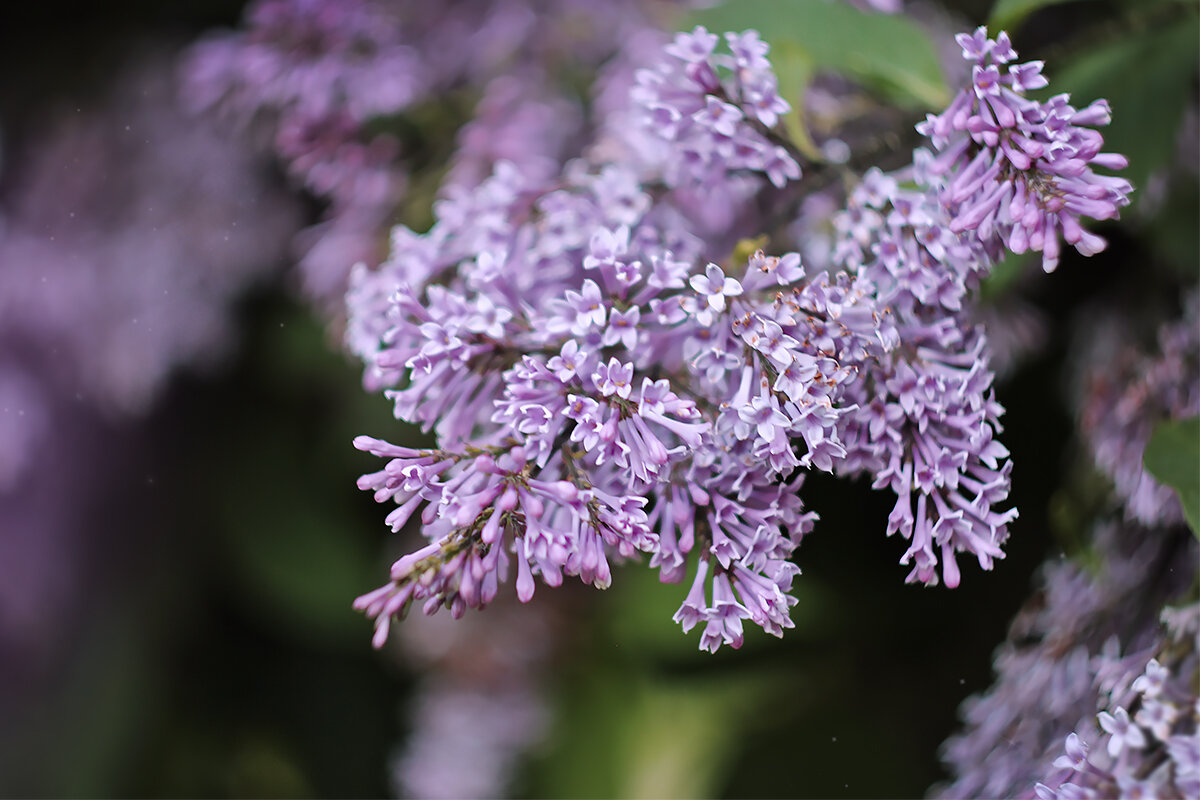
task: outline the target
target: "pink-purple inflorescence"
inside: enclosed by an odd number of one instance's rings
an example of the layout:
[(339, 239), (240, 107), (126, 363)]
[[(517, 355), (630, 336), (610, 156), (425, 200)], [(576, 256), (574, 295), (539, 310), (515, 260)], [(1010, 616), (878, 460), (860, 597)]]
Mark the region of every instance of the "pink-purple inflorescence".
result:
[(1198, 555), (1192, 535), (1180, 530), (1109, 521), (1100, 523), (1091, 534), (1092, 565), (1055, 558), (1042, 567), (1033, 596), (1012, 622), (1009, 637), (995, 652), (996, 681), (986, 692), (972, 696), (961, 707), (964, 729), (945, 742), (942, 753), (954, 779), (934, 792), (937, 797), (1094, 798), (1125, 796), (1184, 798), (1196, 796), (1197, 762), (1186, 755), (1200, 745), (1196, 686), (1198, 605), (1194, 602), (1161, 613), (1167, 627), (1160, 626), (1160, 609), (1187, 591)]
[(1200, 665), (1197, 641), (1200, 636), (1200, 602), (1178, 607), (1166, 607), (1162, 613), (1163, 630), (1150, 648), (1122, 653), (1115, 640), (1108, 642), (1102, 652), (1092, 658), (1089, 669), (1099, 696), (1096, 713), (1088, 715), (1064, 740), (1060, 754), (1033, 789), (1037, 800), (1087, 800), (1104, 797), (1141, 798), (1190, 798), (1200, 796), (1200, 697), (1196, 687), (1196, 675)]
[(665, 48), (666, 58), (636, 73), (637, 84), (630, 96), (645, 115), (644, 123), (660, 136), (670, 141), (672, 155), (662, 176), (670, 186), (693, 183), (724, 182), (726, 173), (739, 169), (765, 173), (777, 188), (800, 177), (800, 166), (786, 148), (770, 138), (769, 132), (792, 107), (779, 94), (777, 80), (766, 56), (769, 48), (756, 31), (725, 35), (730, 54), (716, 54), (720, 37), (699, 27), (689, 35), (679, 37)]
[(966, 312), (967, 296), (991, 266), (979, 242), (956, 234), (932, 190), (902, 188), (899, 180), (912, 179), (911, 172), (890, 177), (872, 169), (852, 195), (846, 211), (834, 220), (839, 234), (834, 256), (839, 263), (870, 281), (895, 318), (899, 346), (891, 349), (849, 393), (854, 406), (844, 428), (849, 453), (838, 469), (847, 474), (868, 473), (877, 488), (887, 487), (898, 496), (886, 530), (911, 541), (901, 563), (914, 565), (907, 580), (936, 584), (939, 552), (944, 582), (954, 588), (961, 578), (954, 553), (969, 552), (987, 570), (1002, 551), (1016, 509), (997, 510), (1008, 496), (1011, 468), (1007, 449), (995, 439), (1003, 409), (995, 400), (984, 329), (971, 323)]
[[(299, 227), (298, 205), (273, 180), (261, 156), (208, 121), (197, 121), (180, 108), (171, 77), (176, 54), (137, 41), (128, 56), (85, 101), (51, 111), (45, 107), (10, 120), (0, 184), (0, 520), (0, 660), (26, 668), (54, 651), (76, 629), (67, 623), (89, 590), (88, 577), (100, 574), (89, 537), (114, 533), (93, 520), (96, 499), (112, 489), (105, 480), (118, 453), (102, 451), (100, 433), (112, 425), (113, 437), (128, 435), (127, 423), (146, 414), (160, 400), (175, 373), (214, 363), (236, 338), (233, 308), (238, 297), (282, 263), (283, 241)], [(45, 98), (48, 108), (65, 101), (53, 96)]]
[[(649, 65), (609, 76), (596, 145), (557, 174), (532, 173), (502, 161), (487, 180), (443, 195), (428, 233), (395, 228), (390, 257), (376, 270), (356, 268), (348, 298), (348, 343), (366, 362), (365, 384), (390, 396), (397, 416), (436, 434), (436, 446), (416, 449), (360, 436), (355, 445), (387, 461), (358, 485), (395, 506), (387, 521), (394, 531), (418, 519), (429, 544), (395, 562), (389, 583), (355, 602), (376, 624), (376, 646), (386, 639), (392, 619), (418, 603), (428, 614), (446, 606), (456, 616), (489, 603), (510, 578), (522, 602), (531, 599), (538, 581), (557, 587), (568, 575), (602, 588), (610, 585), (613, 560), (646, 557), (666, 583), (693, 579), (675, 619), (686, 631), (702, 625), (701, 648), (742, 645), (746, 620), (777, 636), (791, 625), (793, 552), (817, 518), (798, 497), (807, 470), (866, 475), (898, 496), (886, 529), (909, 539), (910, 582), (959, 584), (958, 553), (968, 553), (987, 570), (1002, 551), (1015, 510), (1005, 508), (1011, 465), (995, 436), (1000, 430), (984, 331), (969, 320), (970, 297), (1011, 234), (1000, 226), (964, 228), (943, 200), (961, 165), (919, 151), (915, 166), (893, 175), (870, 171), (839, 216), (831, 270), (808, 274), (795, 252), (776, 257), (740, 248), (727, 257), (733, 216), (711, 226), (713, 200), (743, 204), (760, 192), (791, 188), (801, 169), (775, 124), (787, 109), (757, 33), (725, 34), (730, 55), (716, 54), (719, 38), (700, 27), (649, 54)], [(612, 99), (621, 82), (628, 87), (623, 104)]]
[(1014, 63), (1017, 55), (1004, 31), (992, 40), (982, 26), (973, 33), (957, 35), (964, 59), (972, 64), (972, 86), (959, 92), (944, 112), (929, 117), (918, 129), (931, 139), (937, 155), (924, 166), (931, 179), (940, 183), (939, 199), (950, 215), (954, 232), (973, 231), (997, 253), (1002, 246), (1013, 253), (1041, 252), (1044, 271), (1053, 271), (1060, 261), (1060, 236), (1085, 256), (1104, 250), (1105, 240), (1083, 228), (1081, 218), (1114, 219), (1128, 202), (1132, 187), (1125, 179), (1097, 174), (1093, 169), (1122, 170), (1128, 163), (1122, 155), (1101, 152), (1104, 138), (1094, 128), (1110, 122), (1110, 108), (1104, 99), (1077, 111), (1064, 93), (1043, 101), (1031, 99), (1025, 93), (1048, 86), (1040, 61)]

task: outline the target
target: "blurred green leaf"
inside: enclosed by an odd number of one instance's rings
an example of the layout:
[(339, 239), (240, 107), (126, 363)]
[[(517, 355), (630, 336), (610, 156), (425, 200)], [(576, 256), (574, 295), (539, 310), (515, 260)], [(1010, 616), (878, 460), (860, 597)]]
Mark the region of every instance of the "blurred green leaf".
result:
[[(1046, 7), (1072, 2), (1078, 2), (1078, 0), (997, 0), (993, 6), (987, 22), (989, 30), (993, 35), (1004, 29), (1011, 34), (1024, 24), (1032, 13)], [(1124, 5), (1135, 11), (1144, 11), (1150, 7), (1170, 4), (1185, 5), (1194, 5), (1198, 0), (1121, 0)]]
[(694, 798), (715, 796), (726, 771), (739, 751), (737, 745), (753, 709), (761, 712), (762, 699), (767, 695), (769, 684), (764, 678), (744, 675), (727, 675), (719, 678), (647, 684), (639, 689), (637, 704), (631, 709), (621, 743), (623, 752), (619, 763), (626, 765), (617, 790), (617, 797), (640, 798)]
[(47, 710), (59, 722), (70, 720), (58, 733), (56, 745), (60, 768), (53, 778), (57, 796), (110, 796), (120, 793), (119, 775), (130, 755), (140, 744), (148, 721), (156, 711), (158, 689), (152, 655), (138, 626), (141, 621), (135, 608), (105, 607), (92, 621), (93, 626), (80, 650), (62, 695), (55, 703), (62, 708)]
[(229, 543), (241, 586), (255, 601), (256, 609), (287, 630), (305, 639), (362, 644), (368, 631), (360, 616), (349, 608), (354, 598), (380, 581), (372, 572), (373, 560), (346, 528), (346, 519), (331, 509), (295, 500), (273, 503), (260, 497), (257, 502), (240, 503), (233, 515), (238, 521), (229, 527)]
[(806, 157), (813, 162), (822, 160), (820, 150), (812, 140), (804, 120), (805, 93), (816, 72), (816, 68), (811, 55), (792, 41), (779, 41), (773, 45), (771, 56), (778, 80), (780, 95), (793, 107), (783, 118), (783, 123), (788, 135)]
[[(944, 107), (950, 96), (933, 45), (921, 29), (903, 16), (865, 13), (845, 3), (822, 0), (733, 0), (712, 8), (699, 10), (686, 17), (688, 27), (699, 24), (716, 33), (756, 29), (773, 50), (788, 53), (792, 47), (804, 53), (812, 66), (845, 74), (883, 93), (893, 102), (908, 107), (935, 109)], [(791, 78), (780, 73), (781, 86)]]
[(981, 297), (986, 300), (1002, 296), (1015, 285), (1016, 281), (1034, 267), (1035, 263), (1040, 266), (1040, 255), (1032, 252), (1027, 252), (1020, 254), (1010, 254), (1005, 258), (994, 265), (989, 275), (982, 282), (980, 289)]
[(227, 766), (230, 797), (278, 798), (300, 798), (316, 796), (303, 773), (302, 767), (293, 755), (289, 753), (283, 743), (270, 736), (261, 734), (252, 736), (247, 735), (237, 743)]
[(739, 742), (755, 719), (760, 719), (777, 675), (722, 672), (712, 676), (650, 680), (645, 673), (629, 675), (628, 665), (603, 659), (590, 661), (588, 670), (571, 680), (571, 691), (561, 708), (550, 752), (545, 753), (538, 775), (543, 785), (539, 795), (552, 797), (657, 798), (713, 797), (717, 794), (740, 750)]
[[(1144, 186), (1149, 175), (1173, 161), (1176, 141), (1186, 105), (1194, 99), (1193, 81), (1200, 58), (1195, 14), (1187, 13), (1184, 18), (1145, 32), (1138, 32), (1089, 50), (1061, 71), (1051, 76), (1053, 91), (1070, 91), (1074, 106), (1082, 107), (1099, 97), (1107, 98), (1112, 108), (1112, 123), (1103, 132), (1106, 151), (1121, 153), (1129, 159), (1129, 167), (1120, 173), (1138, 187)], [(1138, 203), (1139, 194), (1135, 191), (1132, 202)]]
[(997, 0), (993, 7), (988, 20), (988, 27), (993, 36), (1000, 31), (1005, 30), (1012, 34), (1025, 20), (1031, 13), (1041, 8), (1066, 2), (1070, 0)]
[(1194, 180), (1181, 175), (1178, 185), (1170, 192), (1161, 209), (1156, 212), (1147, 227), (1148, 241), (1158, 255), (1183, 279), (1193, 281), (1197, 280), (1200, 261), (1200, 230), (1196, 223), (1200, 216), (1200, 192)]
[(1194, 533), (1200, 538), (1200, 416), (1185, 420), (1160, 422), (1155, 428), (1147, 445), (1143, 459), (1146, 469), (1160, 482), (1175, 489), (1179, 496), (1188, 522)]

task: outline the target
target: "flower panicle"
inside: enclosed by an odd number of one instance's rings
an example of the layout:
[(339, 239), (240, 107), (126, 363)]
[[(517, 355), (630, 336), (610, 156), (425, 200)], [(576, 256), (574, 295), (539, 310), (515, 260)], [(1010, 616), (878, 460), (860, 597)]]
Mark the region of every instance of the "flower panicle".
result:
[(941, 185), (940, 198), (951, 214), (950, 227), (955, 232), (970, 231), (995, 253), (1002, 248), (1014, 253), (1041, 252), (1043, 270), (1051, 273), (1061, 260), (1060, 237), (1086, 257), (1104, 250), (1106, 240), (1084, 228), (1081, 219), (1114, 220), (1129, 202), (1132, 185), (1125, 179), (1098, 173), (1094, 170), (1119, 170), (1128, 165), (1125, 156), (1103, 152), (1104, 137), (1094, 128), (1108, 125), (1112, 110), (1103, 98), (1080, 110), (1071, 105), (1069, 95), (1061, 93), (1043, 101), (1030, 98), (1027, 93), (1049, 86), (1040, 61), (1015, 63), (1017, 56), (1005, 31), (990, 39), (984, 26), (957, 37), (964, 59), (972, 65), (972, 86), (960, 91), (942, 114), (929, 116), (917, 129), (930, 140), (934, 152), (921, 164), (930, 181)]

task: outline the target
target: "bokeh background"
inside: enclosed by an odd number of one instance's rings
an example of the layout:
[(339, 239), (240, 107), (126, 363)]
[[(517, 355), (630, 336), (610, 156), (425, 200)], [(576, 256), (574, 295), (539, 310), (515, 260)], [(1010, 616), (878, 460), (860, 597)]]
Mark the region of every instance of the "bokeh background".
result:
[[(1081, 321), (1121, 308), (1143, 333), (1178, 310), (1182, 288), (1197, 280), (1196, 3), (1073, 2), (1041, 5), (1013, 34), (1023, 58), (1045, 58), (1056, 89), (1074, 91), (1078, 106), (1101, 94), (1113, 103), (1112, 149), (1129, 154), (1140, 197), (1122, 224), (1106, 226), (1110, 249), (1086, 262), (1072, 254), (1049, 279), (1023, 263), (997, 273), (996, 296), (1015, 291), (1039, 323), (1035, 341), (997, 383), (1015, 471), (1012, 501), (1021, 511), (1003, 560), (988, 574), (971, 568), (956, 591), (905, 586), (901, 543), (881, 536), (891, 503), (867, 487), (814, 474), (804, 489), (822, 523), (798, 552), (796, 627), (781, 642), (752, 630), (742, 651), (703, 652), (669, 620), (682, 594), (634, 564), (621, 568), (607, 593), (571, 586), (539, 593), (528, 609), (499, 607), (455, 632), (415, 620), (381, 652), (370, 649), (371, 625), (349, 609), (354, 597), (374, 587), (405, 543), (388, 534), (377, 506), (354, 483), (375, 461), (349, 446), (358, 433), (415, 443), (419, 433), (399, 430), (385, 398), (362, 391), (360, 367), (339, 349), (337, 326), (298, 289), (294, 235), (322, 218), (327, 203), (298, 186), (248, 131), (182, 110), (176, 89), (183, 50), (208, 31), (242, 25), (241, 2), (27, 4), (0, 12), (0, 361), (7, 375), (0, 387), (0, 507), (0, 793), (6, 796), (323, 797), (454, 791), (446, 776), (477, 774), (484, 789), (534, 797), (917, 797), (946, 775), (937, 757), (963, 699), (991, 684), (993, 653), (1043, 561), (1069, 552), (1108, 490), (1082, 457), (1074, 398)], [(906, 3), (915, 17), (953, 32), (986, 21), (992, 2)], [(415, 226), (427, 219), (433, 188), (417, 184), (401, 212)], [(467, 116), (448, 112), (423, 123), (448, 142)], [(1000, 311), (998, 330), (1021, 324)]]

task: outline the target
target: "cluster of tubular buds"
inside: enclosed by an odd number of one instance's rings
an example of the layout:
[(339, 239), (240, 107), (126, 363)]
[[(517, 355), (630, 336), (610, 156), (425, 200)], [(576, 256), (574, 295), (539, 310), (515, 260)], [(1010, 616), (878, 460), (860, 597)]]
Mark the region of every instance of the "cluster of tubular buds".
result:
[(690, 33), (679, 33), (665, 51), (664, 58), (652, 68), (638, 70), (631, 98), (642, 113), (644, 127), (672, 143), (671, 156), (663, 171), (667, 184), (708, 183), (738, 169), (765, 173), (777, 188), (800, 176), (800, 166), (785, 147), (765, 135), (791, 107), (778, 93), (777, 80), (765, 53), (770, 49), (755, 30), (724, 34), (731, 54), (714, 54), (720, 38), (699, 25)]
[(974, 555), (985, 570), (1004, 554), (1000, 548), (1016, 510), (995, 510), (1008, 496), (1011, 467), (1007, 449), (995, 439), (1003, 409), (994, 399), (984, 331), (971, 323), (964, 311), (969, 290), (987, 270), (988, 262), (980, 247), (953, 230), (931, 192), (902, 188), (898, 178), (872, 169), (852, 194), (847, 210), (834, 221), (839, 235), (834, 256), (841, 264), (875, 286), (880, 304), (887, 304), (894, 315), (899, 346), (891, 349), (846, 396), (857, 406), (844, 420), (841, 436), (849, 451), (838, 469), (844, 474), (871, 474), (876, 488), (889, 487), (898, 497), (886, 529), (911, 541), (900, 563), (914, 565), (907, 580), (936, 585), (940, 549), (943, 581), (954, 588), (961, 578), (954, 554), (964, 552)]
[[(1005, 241), (994, 224), (967, 236), (941, 201), (945, 180), (929, 191), (902, 189), (896, 178), (873, 173), (841, 222), (835, 262), (846, 271), (805, 280), (797, 259), (755, 256), (740, 279), (713, 263), (697, 271), (704, 245), (671, 188), (651, 199), (637, 171), (623, 160), (601, 164), (571, 162), (556, 181), (537, 181), (504, 164), (478, 188), (450, 194), (435, 209), (438, 219), (427, 235), (398, 230), (392, 257), (375, 277), (365, 278), (352, 297), (351, 329), (373, 385), (392, 386), (397, 416), (436, 431), (442, 449), (462, 453), (462, 446), (520, 448), (519, 462), (534, 465), (537, 480), (573, 482), (578, 490), (644, 499), (634, 503), (657, 541), (648, 552), (666, 580), (682, 580), (689, 560), (698, 560), (696, 586), (676, 618), (687, 627), (707, 620), (704, 642), (740, 644), (740, 620), (750, 618), (772, 632), (786, 626), (787, 586), (795, 569), (785, 567), (803, 511), (770, 495), (793, 472), (810, 468), (869, 474), (899, 497), (888, 528), (910, 539), (911, 580), (932, 583), (958, 584), (957, 553), (971, 553), (985, 569), (999, 556), (1015, 511), (997, 509), (1007, 498), (1011, 465), (995, 436), (1000, 430), (983, 332), (969, 323), (964, 301)], [(633, 104), (648, 102), (671, 122), (689, 121), (665, 138), (686, 153), (685, 140), (693, 134), (714, 144), (711, 174), (727, 176), (748, 167), (724, 158), (728, 125), (768, 137), (764, 119), (709, 104), (724, 91), (710, 35), (701, 29), (676, 40), (669, 55), (678, 63), (634, 92)], [(926, 154), (903, 179), (928, 183), (942, 163)], [(750, 69), (763, 50), (743, 36), (732, 45)], [(741, 567), (756, 575), (769, 600), (735, 577)]]
[(927, 164), (929, 178), (940, 185), (940, 198), (951, 214), (950, 226), (955, 232), (976, 231), (981, 241), (996, 247), (1001, 243), (1014, 253), (1043, 252), (1042, 268), (1049, 273), (1057, 266), (1060, 255), (1059, 235), (1084, 255), (1093, 255), (1106, 247), (1104, 239), (1083, 229), (1080, 218), (1113, 219), (1128, 202), (1132, 186), (1124, 179), (1096, 174), (1092, 168), (1121, 169), (1128, 163), (1122, 155), (1101, 152), (1103, 137), (1093, 128), (1110, 122), (1108, 103), (1102, 99), (1079, 111), (1069, 104), (1069, 95), (1059, 94), (1044, 102), (1026, 98), (1026, 92), (1048, 86), (1040, 61), (1008, 65), (1017, 57), (1005, 32), (990, 40), (983, 26), (972, 34), (958, 34), (964, 58), (973, 65), (972, 87), (959, 93), (945, 111), (922, 122), (917, 129), (930, 139), (938, 155)]
[(272, 132), (275, 151), (294, 180), (328, 204), (323, 221), (299, 234), (299, 268), (307, 293), (318, 302), (341, 301), (349, 268), (360, 260), (374, 268), (383, 256), (386, 230), (404, 202), (412, 176), (439, 169), (416, 151), (441, 150), (448, 144), (425, 137), (452, 128), (469, 104), (480, 98), (468, 122), (460, 129), (439, 194), (476, 185), (503, 159), (515, 163), (522, 171), (544, 175), (556, 173), (566, 144), (578, 134), (582, 116), (575, 90), (564, 86), (562, 64), (589, 71), (625, 47), (630, 35), (650, 27), (645, 0), (614, 0), (596, 7), (570, 0), (448, 0), (433, 4), (416, 0), (259, 0), (248, 4), (241, 31), (204, 39), (192, 47), (185, 68), (183, 97), (195, 109), (218, 113), (238, 126)]
[(376, 501), (393, 500), (399, 504), (386, 521), (396, 531), (423, 505), (424, 534), (433, 541), (400, 559), (392, 566), (390, 583), (358, 599), (354, 606), (376, 620), (376, 647), (385, 641), (392, 616), (403, 614), (411, 603), (421, 602), (427, 614), (444, 605), (457, 618), (468, 608), (481, 608), (495, 598), (501, 580), (507, 575), (511, 555), (517, 566), (516, 592), (524, 603), (534, 594), (533, 568), (551, 586), (561, 585), (564, 572), (604, 589), (612, 581), (604, 546), (625, 557), (654, 548), (655, 538), (646, 525), (643, 496), (618, 496), (567, 480), (548, 481), (535, 479), (521, 447), (468, 448), (462, 453), (400, 447), (366, 437), (357, 438), (356, 447), (390, 459), (383, 470), (360, 478), (359, 488), (374, 490)]

